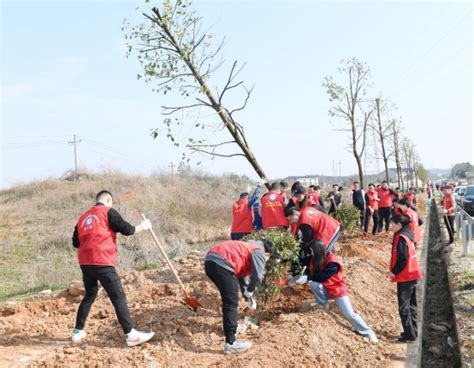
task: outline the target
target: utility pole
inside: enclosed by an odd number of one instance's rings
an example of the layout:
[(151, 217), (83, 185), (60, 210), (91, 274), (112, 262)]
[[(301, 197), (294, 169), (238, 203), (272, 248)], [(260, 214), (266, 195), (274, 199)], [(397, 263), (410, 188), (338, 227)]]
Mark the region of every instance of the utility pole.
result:
[(174, 168), (175, 166), (173, 162), (170, 162), (169, 168), (170, 166), (171, 170), (171, 175), (174, 175)]
[[(341, 160), (339, 160), (339, 182), (343, 181), (342, 180), (341, 167)], [(339, 184), (341, 184), (340, 182)]]
[(73, 137), (73, 141), (67, 143), (74, 146), (74, 161), (75, 173), (77, 173), (77, 149), (76, 145), (82, 141), (82, 140), (79, 139), (79, 140), (76, 139), (76, 135), (74, 133)]

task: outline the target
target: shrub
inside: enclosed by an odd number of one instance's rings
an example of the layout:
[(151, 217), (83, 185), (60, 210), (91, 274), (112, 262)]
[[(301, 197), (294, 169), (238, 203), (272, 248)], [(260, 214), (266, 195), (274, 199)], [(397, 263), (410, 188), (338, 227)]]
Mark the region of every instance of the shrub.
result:
[(341, 223), (341, 230), (346, 232), (351, 233), (357, 228), (360, 220), (360, 214), (359, 210), (355, 207), (351, 205), (344, 205), (340, 206), (332, 216)]
[(271, 231), (258, 231), (246, 236), (243, 240), (261, 240), (266, 239), (271, 241), (275, 246), (274, 254), (269, 259), (266, 263), (266, 273), (264, 279), (256, 291), (256, 295), (258, 308), (257, 313), (257, 317), (261, 316), (266, 310), (267, 305), (275, 296), (279, 294), (282, 288), (278, 283), (281, 278), (285, 277), (285, 273), (289, 265), (295, 263), (299, 263), (299, 244), (295, 238), (290, 234), (285, 232)]

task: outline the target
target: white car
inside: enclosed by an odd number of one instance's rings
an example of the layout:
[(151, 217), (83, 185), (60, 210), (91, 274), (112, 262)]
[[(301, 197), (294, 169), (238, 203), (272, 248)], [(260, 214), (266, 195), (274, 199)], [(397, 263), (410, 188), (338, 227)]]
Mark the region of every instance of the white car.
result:
[(461, 202), (462, 199), (465, 194), (467, 187), (468, 186), (457, 186), (454, 191), (454, 195), (456, 202)]

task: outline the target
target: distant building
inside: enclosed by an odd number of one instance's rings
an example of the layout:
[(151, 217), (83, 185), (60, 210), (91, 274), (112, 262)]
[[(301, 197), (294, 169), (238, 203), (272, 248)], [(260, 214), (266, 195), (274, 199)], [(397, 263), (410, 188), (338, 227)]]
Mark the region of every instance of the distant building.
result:
[(290, 183), (290, 185), (295, 182), (298, 181), (307, 188), (310, 185), (320, 185), (319, 182), (319, 177), (317, 176), (311, 175), (308, 175), (304, 176), (289, 176), (281, 180)]

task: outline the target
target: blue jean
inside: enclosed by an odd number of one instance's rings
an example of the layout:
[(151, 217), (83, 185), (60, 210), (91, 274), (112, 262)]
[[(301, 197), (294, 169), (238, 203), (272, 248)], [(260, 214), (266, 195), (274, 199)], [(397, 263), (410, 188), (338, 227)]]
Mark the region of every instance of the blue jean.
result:
[[(339, 309), (345, 318), (351, 323), (354, 330), (361, 335), (368, 336), (374, 334), (373, 330), (369, 327), (367, 325), (360, 315), (354, 312), (348, 295), (340, 297), (334, 299)], [(329, 300), (329, 296), (326, 289), (322, 283), (312, 281), (310, 285), (311, 290), (315, 296), (316, 302), (319, 304), (327, 304)]]
[(326, 253), (332, 252), (337, 241), (339, 237), (340, 233), (340, 229), (338, 228), (335, 234), (328, 245)]

